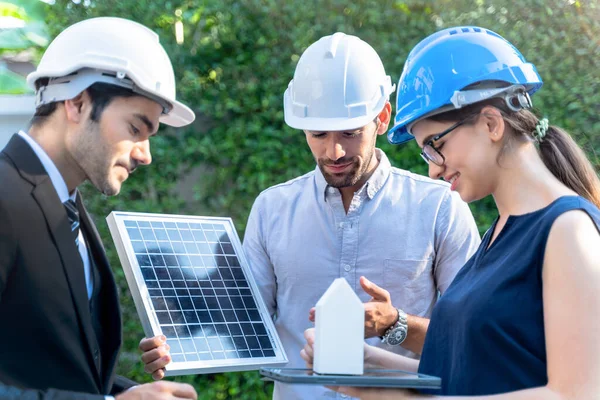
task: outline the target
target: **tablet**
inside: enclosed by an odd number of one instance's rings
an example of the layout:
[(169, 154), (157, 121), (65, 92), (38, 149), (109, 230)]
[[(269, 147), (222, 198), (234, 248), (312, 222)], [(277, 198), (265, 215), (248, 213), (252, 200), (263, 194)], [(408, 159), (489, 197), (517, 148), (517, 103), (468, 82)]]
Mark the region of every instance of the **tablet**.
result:
[(318, 374), (309, 369), (289, 368), (260, 368), (260, 374), (268, 378), (285, 383), (296, 384), (328, 385), (339, 386), (374, 387), (410, 388), (417, 389), (437, 389), (441, 387), (441, 379), (437, 377), (421, 374), (408, 372), (400, 370), (391, 370), (377, 369), (365, 370), (363, 375), (342, 375)]

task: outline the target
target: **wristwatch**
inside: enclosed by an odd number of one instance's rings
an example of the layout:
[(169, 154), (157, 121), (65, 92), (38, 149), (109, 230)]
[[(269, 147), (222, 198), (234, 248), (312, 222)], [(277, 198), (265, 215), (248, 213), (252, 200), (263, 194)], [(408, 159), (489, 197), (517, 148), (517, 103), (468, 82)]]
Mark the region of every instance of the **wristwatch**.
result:
[(402, 344), (407, 337), (408, 329), (408, 324), (407, 315), (405, 312), (398, 308), (398, 319), (391, 327), (387, 329), (382, 338), (382, 342), (392, 346), (396, 346)]

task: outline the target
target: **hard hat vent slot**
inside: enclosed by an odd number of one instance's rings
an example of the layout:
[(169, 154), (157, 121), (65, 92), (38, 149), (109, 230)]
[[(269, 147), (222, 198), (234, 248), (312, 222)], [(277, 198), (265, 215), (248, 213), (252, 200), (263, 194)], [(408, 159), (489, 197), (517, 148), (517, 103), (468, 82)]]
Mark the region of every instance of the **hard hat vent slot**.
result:
[(299, 117), (304, 118), (308, 117), (308, 106), (301, 104), (296, 103), (293, 105), (294, 111), (294, 115), (298, 116)]
[(496, 33), (492, 31), (486, 30), (486, 33), (490, 35), (501, 39), (504, 40), (501, 36)]
[(355, 105), (350, 105), (348, 108), (348, 117), (350, 118), (361, 117), (367, 115), (368, 113), (367, 105), (365, 104), (359, 104)]

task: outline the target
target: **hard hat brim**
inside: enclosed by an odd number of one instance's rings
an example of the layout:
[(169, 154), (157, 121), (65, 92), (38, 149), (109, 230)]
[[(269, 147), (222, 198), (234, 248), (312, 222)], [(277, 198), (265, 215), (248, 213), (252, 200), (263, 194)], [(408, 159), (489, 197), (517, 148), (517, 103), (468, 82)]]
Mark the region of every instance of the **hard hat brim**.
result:
[(285, 115), (285, 121), (287, 125), (295, 129), (322, 132), (328, 132), (354, 130), (362, 128), (372, 122), (379, 113), (377, 112), (372, 115), (363, 116), (349, 119), (347, 118), (301, 118), (293, 116), (286, 112)]
[(174, 127), (180, 127), (185, 126), (191, 123), (195, 120), (195, 114), (190, 108), (183, 104), (177, 101), (174, 101), (172, 110), (169, 113), (160, 117), (160, 122), (166, 125)]
[(405, 143), (410, 141), (414, 139), (414, 136), (407, 132), (406, 125), (398, 125), (388, 131), (387, 137), (389, 143), (396, 145)]

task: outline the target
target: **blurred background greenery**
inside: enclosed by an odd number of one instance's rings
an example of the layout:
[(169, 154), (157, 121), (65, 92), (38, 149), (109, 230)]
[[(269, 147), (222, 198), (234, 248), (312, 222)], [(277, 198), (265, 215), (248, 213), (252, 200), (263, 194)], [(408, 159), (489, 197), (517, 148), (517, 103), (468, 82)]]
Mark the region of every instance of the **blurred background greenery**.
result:
[[(48, 4), (33, 0), (0, 1), (0, 16), (12, 14), (27, 21), (19, 34), (20, 40), (29, 40), (37, 58), (45, 45), (43, 24), (52, 38), (68, 25), (86, 18), (98, 16), (119, 16), (143, 23), (158, 33), (173, 62), (178, 80), (178, 96), (197, 111), (197, 120), (192, 126), (182, 129), (163, 128), (152, 143), (153, 165), (140, 170), (129, 179), (120, 195), (112, 198), (104, 197), (88, 186), (83, 189), (88, 207), (94, 216), (105, 242), (121, 292), (124, 320), (124, 344), (118, 372), (140, 382), (149, 380), (140, 363), (137, 345), (143, 333), (104, 218), (113, 210), (224, 216), (232, 217), (241, 236), (253, 201), (262, 189), (313, 170), (314, 162), (302, 133), (285, 126), (283, 119), (282, 98), (301, 53), (318, 38), (339, 31), (360, 36), (377, 50), (393, 80), (397, 81), (409, 50), (425, 36), (442, 28), (458, 25), (478, 25), (496, 31), (514, 44), (538, 69), (545, 83), (534, 99), (538, 114), (567, 129), (584, 148), (598, 170), (600, 145), (600, 6), (596, 0), (469, 0), (406, 1), (392, 0), (237, 0), (47, 0)], [(205, 399), (269, 399), (273, 385), (261, 381), (257, 371), (174, 378), (193, 384)], [(389, 146), (382, 137), (377, 145), (385, 150), (395, 166), (423, 174), (428, 173), (414, 143), (399, 147)], [(488, 198), (471, 205), (480, 230), (484, 232), (497, 215), (492, 200)], [(176, 38), (176, 25), (183, 27), (183, 37)], [(16, 40), (0, 41), (0, 47), (13, 45)]]

